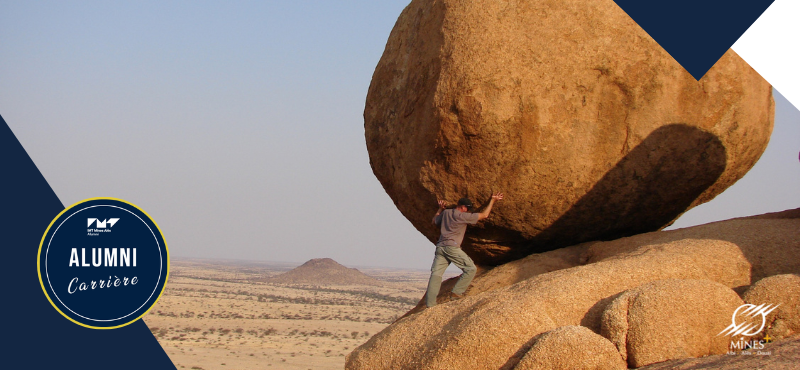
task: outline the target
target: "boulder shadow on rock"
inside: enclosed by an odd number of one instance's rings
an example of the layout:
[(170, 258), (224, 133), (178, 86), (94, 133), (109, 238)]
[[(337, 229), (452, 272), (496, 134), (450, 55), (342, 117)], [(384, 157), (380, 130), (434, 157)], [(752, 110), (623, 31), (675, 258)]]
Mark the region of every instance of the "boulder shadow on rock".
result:
[(698, 201), (698, 197), (714, 184), (726, 168), (726, 150), (722, 143), (715, 135), (685, 124), (670, 124), (657, 129), (632, 150), (585, 195), (561, 217), (530, 241), (528, 253), (543, 251), (595, 240), (611, 240), (658, 230), (671, 223)]

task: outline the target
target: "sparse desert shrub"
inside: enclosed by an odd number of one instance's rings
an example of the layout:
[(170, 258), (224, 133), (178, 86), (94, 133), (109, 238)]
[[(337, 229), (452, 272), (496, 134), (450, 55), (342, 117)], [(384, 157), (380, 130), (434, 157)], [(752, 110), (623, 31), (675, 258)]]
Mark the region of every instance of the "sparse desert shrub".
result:
[(277, 331), (277, 330), (271, 327), (266, 329), (260, 329), (262, 330), (262, 334), (258, 337), (262, 337), (272, 335), (278, 332)]

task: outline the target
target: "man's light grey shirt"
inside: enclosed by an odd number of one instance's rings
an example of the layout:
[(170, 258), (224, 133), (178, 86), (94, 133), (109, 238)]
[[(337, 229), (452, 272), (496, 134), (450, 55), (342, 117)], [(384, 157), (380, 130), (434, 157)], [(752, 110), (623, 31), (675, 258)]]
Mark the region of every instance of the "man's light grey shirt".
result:
[(461, 212), (456, 209), (447, 209), (434, 218), (434, 223), (440, 227), (441, 232), (440, 237), (436, 245), (439, 246), (460, 246), (466, 231), (467, 224), (476, 224), (479, 219), (479, 213), (473, 213)]

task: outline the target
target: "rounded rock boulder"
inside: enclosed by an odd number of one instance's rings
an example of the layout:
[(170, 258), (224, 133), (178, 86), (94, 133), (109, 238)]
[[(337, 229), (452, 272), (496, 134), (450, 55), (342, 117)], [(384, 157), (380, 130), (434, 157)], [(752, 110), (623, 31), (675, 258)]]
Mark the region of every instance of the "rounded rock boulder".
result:
[(711, 199), (738, 180), (754, 165), (768, 144), (775, 112), (771, 86), (731, 50), (698, 82), (612, 1), (554, 0), (500, 2), (484, 0), (413, 0), (400, 15), (372, 78), (364, 111), (366, 143), (373, 171), (402, 214), (433, 242), (439, 235), (431, 220), (439, 198), (454, 204), (460, 197), (469, 196), (478, 206), (487, 203), (492, 192), (503, 191), (507, 197), (495, 206), (492, 216), (467, 232), (462, 248), (480, 265), (497, 265), (532, 254), (593, 240), (609, 240), (664, 228), (688, 209)]
[(532, 339), (533, 343), (531, 347), (513, 369), (518, 370), (623, 370), (627, 369), (626, 364), (613, 344), (605, 338), (582, 326), (564, 326), (536, 336)]
[(626, 291), (622, 293), (611, 301), (602, 314), (600, 334), (609, 339), (617, 348), (630, 367), (635, 368), (658, 362), (674, 359), (705, 356), (726, 353), (732, 340), (737, 338), (719, 334), (731, 323), (731, 316), (743, 302), (733, 290), (717, 282), (706, 280), (691, 280), (670, 279), (654, 281)]

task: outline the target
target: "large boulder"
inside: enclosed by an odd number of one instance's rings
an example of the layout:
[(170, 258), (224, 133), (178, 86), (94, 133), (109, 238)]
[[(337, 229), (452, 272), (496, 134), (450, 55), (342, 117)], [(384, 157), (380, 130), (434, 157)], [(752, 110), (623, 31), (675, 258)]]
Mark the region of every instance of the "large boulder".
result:
[[(737, 219), (678, 230), (653, 232), (612, 241), (592, 243), (544, 253), (545, 259), (535, 255), (489, 270), (476, 277), (465, 298), (426, 309), (419, 307), (371, 338), (347, 356), (346, 368), (351, 370), (384, 368), (399, 369), (498, 369), (513, 366), (535, 336), (562, 326), (580, 325), (597, 332), (601, 331), (602, 314), (610, 303), (621, 293), (656, 280), (675, 279), (712, 281), (730, 288), (742, 289), (765, 277), (781, 274), (800, 273), (800, 219), (771, 214), (767, 217)], [(534, 268), (538, 260), (550, 264), (546, 269)], [(715, 335), (727, 327), (728, 322), (716, 329)]]
[(623, 370), (627, 369), (626, 363), (617, 351), (614, 345), (605, 338), (582, 326), (564, 326), (536, 336), (533, 340), (531, 347), (513, 369), (518, 370)]
[(686, 280), (672, 279), (655, 281), (624, 292), (610, 303), (602, 314), (601, 334), (617, 346), (619, 352), (632, 368), (673, 359), (696, 357), (727, 353), (732, 338), (718, 335), (731, 321), (731, 316), (744, 301), (731, 289), (722, 284), (707, 280)]
[(709, 200), (743, 176), (755, 163), (767, 145), (775, 115), (770, 85), (731, 50), (698, 82), (611, 0), (547, 0), (502, 2), (487, 0), (413, 0), (398, 18), (370, 84), (364, 115), (366, 143), (373, 171), (402, 214), (432, 241), (439, 235), (431, 220), (438, 197), (453, 203), (464, 195), (484, 204), (493, 191), (504, 191), (508, 197), (496, 206), (493, 216), (468, 232), (462, 248), (480, 265), (496, 265), (531, 254), (594, 240), (607, 240), (657, 230), (669, 224), (687, 209)]

